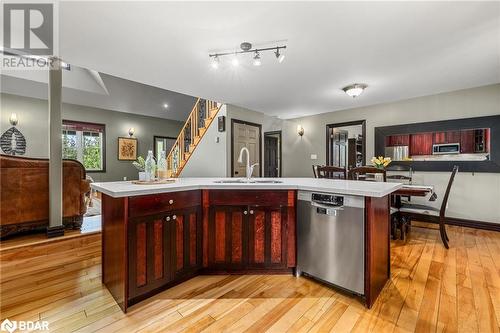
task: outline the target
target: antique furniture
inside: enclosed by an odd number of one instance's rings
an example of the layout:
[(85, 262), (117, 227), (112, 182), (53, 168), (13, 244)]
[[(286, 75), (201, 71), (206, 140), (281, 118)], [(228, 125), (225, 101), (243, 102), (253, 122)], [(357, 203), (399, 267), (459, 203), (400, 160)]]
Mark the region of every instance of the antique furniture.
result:
[(346, 179), (346, 172), (345, 168), (343, 168), (332, 166), (325, 166), (313, 165), (313, 173), (315, 178), (319, 178), (340, 179)]
[[(0, 233), (1, 238), (19, 233), (19, 232), (43, 229), (48, 226), (49, 208), (49, 184), (48, 173), (49, 161), (45, 159), (40, 159), (0, 155), (1, 175)], [(80, 228), (86, 208), (85, 203), (85, 194), (90, 191), (89, 181), (86, 180), (85, 169), (80, 162), (73, 160), (63, 160), (63, 224), (67, 227)]]

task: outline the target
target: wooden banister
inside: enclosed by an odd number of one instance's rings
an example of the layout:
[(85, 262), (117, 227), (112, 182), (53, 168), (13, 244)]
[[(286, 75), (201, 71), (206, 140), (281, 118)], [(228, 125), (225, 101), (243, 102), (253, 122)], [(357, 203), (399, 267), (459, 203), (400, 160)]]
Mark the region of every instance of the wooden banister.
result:
[[(199, 136), (204, 134), (206, 131), (200, 132), (200, 112), (202, 107), (202, 103), (204, 103), (205, 109), (205, 113), (203, 121), (201, 122), (201, 126), (206, 129), (220, 109), (222, 105), (216, 102), (198, 98), (195, 103), (175, 142), (167, 156), (167, 166), (170, 177), (177, 177), (189, 158), (192, 152), (190, 148), (191, 145), (197, 145), (201, 139)], [(187, 134), (190, 135), (187, 152), (189, 152), (187, 160), (185, 159), (186, 145), (185, 138), (186, 140), (186, 133), (189, 125), (190, 127), (189, 131)], [(177, 159), (177, 163), (174, 167), (174, 154)], [(213, 111), (217, 111), (214, 114)]]

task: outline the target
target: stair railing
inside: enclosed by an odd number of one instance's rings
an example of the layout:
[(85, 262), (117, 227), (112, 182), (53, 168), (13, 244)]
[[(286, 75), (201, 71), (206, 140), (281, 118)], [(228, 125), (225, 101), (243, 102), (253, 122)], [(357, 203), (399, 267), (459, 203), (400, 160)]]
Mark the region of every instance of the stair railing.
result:
[(221, 106), (216, 102), (198, 98), (193, 108), (179, 134), (175, 142), (167, 156), (167, 165), (169, 177), (177, 177), (187, 161), (186, 156), (190, 155), (200, 139), (200, 128), (205, 126), (205, 120), (209, 120), (212, 115), (212, 111), (217, 110)]

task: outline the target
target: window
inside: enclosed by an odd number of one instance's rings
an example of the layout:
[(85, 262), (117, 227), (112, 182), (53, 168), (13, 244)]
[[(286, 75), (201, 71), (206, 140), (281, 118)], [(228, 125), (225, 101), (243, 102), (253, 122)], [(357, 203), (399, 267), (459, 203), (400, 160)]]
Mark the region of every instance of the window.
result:
[(62, 140), (63, 144), (63, 158), (77, 160), (82, 163), (87, 171), (105, 171), (105, 125), (72, 121), (63, 120)]

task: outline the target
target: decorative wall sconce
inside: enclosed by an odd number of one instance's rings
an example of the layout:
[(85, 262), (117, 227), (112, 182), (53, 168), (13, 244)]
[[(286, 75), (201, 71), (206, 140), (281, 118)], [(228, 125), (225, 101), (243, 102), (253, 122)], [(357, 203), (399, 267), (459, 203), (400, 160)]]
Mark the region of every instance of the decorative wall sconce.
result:
[(18, 120), (17, 115), (16, 113), (12, 113), (10, 116), (9, 121), (12, 126), (16, 126), (18, 124)]
[(304, 128), (300, 125), (298, 125), (297, 128), (297, 133), (301, 138), (304, 134)]
[(133, 136), (135, 132), (135, 128), (131, 127), (130, 129), (129, 127), (128, 133), (130, 137), (134, 137)]

